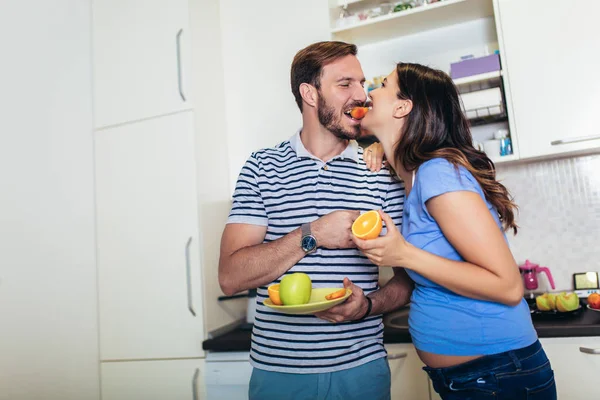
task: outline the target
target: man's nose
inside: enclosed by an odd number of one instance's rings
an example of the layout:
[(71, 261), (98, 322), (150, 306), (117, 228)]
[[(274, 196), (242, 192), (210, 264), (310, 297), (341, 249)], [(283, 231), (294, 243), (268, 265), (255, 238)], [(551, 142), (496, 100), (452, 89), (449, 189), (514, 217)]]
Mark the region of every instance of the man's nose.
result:
[(365, 89), (362, 85), (357, 85), (357, 86), (354, 91), (353, 96), (353, 100), (357, 101), (364, 102), (367, 100), (367, 95)]

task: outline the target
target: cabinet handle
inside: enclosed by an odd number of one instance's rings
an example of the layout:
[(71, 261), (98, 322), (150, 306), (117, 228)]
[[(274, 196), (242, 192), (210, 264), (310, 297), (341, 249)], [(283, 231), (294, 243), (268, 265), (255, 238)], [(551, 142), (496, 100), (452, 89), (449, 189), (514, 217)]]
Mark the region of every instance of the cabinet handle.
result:
[(198, 400), (198, 386), (199, 368), (196, 368), (195, 372), (193, 376), (192, 386), (193, 392), (193, 400)]
[(192, 237), (190, 237), (187, 242), (185, 247), (186, 269), (187, 296), (188, 308), (192, 315), (195, 317), (196, 313), (193, 306), (192, 297), (191, 273), (190, 252), (190, 246), (192, 241)]
[(388, 357), (387, 355), (388, 360), (393, 360), (397, 359), (406, 358), (408, 354), (409, 353), (403, 352), (403, 353), (389, 354), (388, 353)]
[(567, 144), (579, 142), (590, 141), (600, 139), (600, 135), (593, 135), (589, 136), (586, 136), (567, 139), (557, 140), (551, 142), (552, 147), (553, 146)]
[(177, 34), (176, 37), (176, 44), (177, 64), (178, 84), (178, 88), (181, 99), (185, 102), (186, 100), (185, 96), (183, 92), (182, 81), (182, 76), (181, 53), (181, 41), (180, 41), (182, 33), (183, 33), (183, 29), (180, 29)]
[(595, 355), (600, 355), (600, 349), (588, 348), (584, 347), (580, 347), (579, 350), (583, 353)]

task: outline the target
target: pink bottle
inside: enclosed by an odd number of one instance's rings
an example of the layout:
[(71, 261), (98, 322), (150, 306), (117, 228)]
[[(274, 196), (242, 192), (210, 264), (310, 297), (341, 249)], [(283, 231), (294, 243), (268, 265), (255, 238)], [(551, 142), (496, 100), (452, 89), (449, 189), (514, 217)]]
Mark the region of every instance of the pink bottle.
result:
[(537, 274), (543, 272), (545, 273), (548, 279), (553, 290), (555, 289), (555, 286), (553, 278), (548, 268), (546, 267), (542, 267), (537, 264), (532, 263), (528, 260), (526, 260), (525, 264), (520, 266), (519, 267), (523, 276), (524, 283), (525, 289), (532, 291), (538, 289), (538, 281)]

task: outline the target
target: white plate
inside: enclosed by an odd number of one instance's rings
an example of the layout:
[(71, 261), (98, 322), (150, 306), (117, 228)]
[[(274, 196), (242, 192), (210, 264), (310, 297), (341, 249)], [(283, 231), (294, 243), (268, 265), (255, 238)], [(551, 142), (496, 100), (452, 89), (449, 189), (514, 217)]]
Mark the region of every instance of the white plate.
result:
[(591, 307), (590, 306), (588, 303), (587, 308), (593, 311), (600, 312), (600, 309), (595, 309)]

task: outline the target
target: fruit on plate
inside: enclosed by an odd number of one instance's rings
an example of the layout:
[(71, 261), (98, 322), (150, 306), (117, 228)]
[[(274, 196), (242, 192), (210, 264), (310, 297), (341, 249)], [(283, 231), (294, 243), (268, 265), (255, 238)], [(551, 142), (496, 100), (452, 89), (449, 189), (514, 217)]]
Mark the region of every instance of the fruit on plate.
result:
[(326, 295), (325, 298), (327, 300), (332, 300), (343, 297), (346, 293), (346, 289), (344, 288), (343, 288)]
[(363, 119), (366, 114), (369, 110), (369, 108), (367, 107), (354, 107), (350, 112), (350, 116), (355, 119), (358, 120)]
[(579, 299), (576, 293), (567, 293), (563, 292), (556, 296), (556, 307), (559, 312), (567, 312), (575, 310), (579, 307)]
[(284, 306), (297, 305), (302, 305), (309, 302), (312, 290), (312, 282), (308, 275), (304, 273), (293, 273), (283, 277), (279, 285), (279, 296)]
[(283, 305), (283, 304), (280, 297), (279, 290), (279, 284), (275, 284), (268, 287), (268, 294), (270, 299), (273, 304), (278, 305)]
[(556, 299), (555, 301), (556, 296), (555, 294), (547, 293), (544, 294), (536, 297), (536, 305), (539, 311), (552, 311), (556, 309)]
[(598, 293), (593, 293), (589, 295), (587, 299), (588, 303), (589, 306), (594, 309), (600, 310), (600, 294)]
[(364, 240), (373, 239), (378, 237), (382, 229), (382, 221), (381, 216), (377, 210), (371, 210), (361, 215), (353, 222), (352, 227), (352, 231), (353, 235), (360, 239)]

